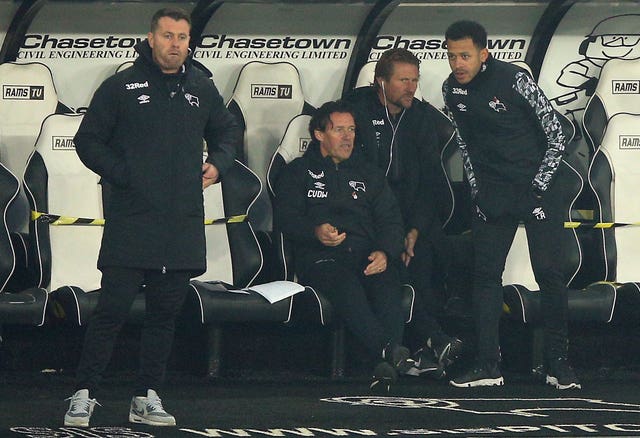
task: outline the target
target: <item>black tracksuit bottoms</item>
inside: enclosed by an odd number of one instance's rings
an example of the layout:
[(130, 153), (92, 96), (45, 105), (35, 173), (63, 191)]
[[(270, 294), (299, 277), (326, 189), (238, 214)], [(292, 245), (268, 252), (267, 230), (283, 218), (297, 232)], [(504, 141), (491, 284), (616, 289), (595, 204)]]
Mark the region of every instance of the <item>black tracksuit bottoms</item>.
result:
[[(472, 227), (474, 250), (475, 256), (473, 301), (478, 350), (477, 356), (480, 363), (498, 362), (500, 358), (499, 341), (499, 326), (503, 302), (502, 276), (505, 266), (506, 258), (516, 233), (519, 222), (516, 217), (504, 216), (494, 222), (486, 222), (474, 216)], [(544, 356), (545, 360), (557, 357), (566, 357), (568, 348), (567, 330), (568, 308), (566, 280), (562, 271), (563, 249), (563, 234), (570, 231), (563, 229), (563, 221), (561, 217), (551, 215), (547, 221), (536, 221), (532, 218), (524, 222), (529, 246), (530, 258), (536, 281), (541, 289), (541, 312), (543, 316), (544, 338)]]
[(116, 267), (104, 267), (102, 271), (101, 290), (98, 304), (90, 320), (85, 334), (83, 348), (76, 376), (76, 390), (85, 388), (92, 392), (96, 390), (102, 375), (111, 358), (114, 345), (118, 335), (127, 318), (135, 297), (142, 289), (145, 295), (145, 314), (140, 343), (139, 370), (137, 380), (136, 395), (146, 395), (147, 389), (158, 389), (164, 380), (167, 360), (170, 354), (174, 337), (175, 320), (181, 310), (189, 285), (190, 273), (186, 271), (170, 271), (166, 272)]
[(366, 276), (362, 273), (369, 262), (365, 259), (365, 263), (356, 263), (352, 260), (331, 260), (318, 261), (301, 276), (302, 282), (313, 287), (331, 303), (337, 314), (344, 322), (348, 330), (376, 357), (380, 358), (384, 347), (390, 343), (401, 344), (404, 330), (404, 319), (402, 307), (402, 289), (397, 268), (390, 260), (387, 268), (383, 273)]

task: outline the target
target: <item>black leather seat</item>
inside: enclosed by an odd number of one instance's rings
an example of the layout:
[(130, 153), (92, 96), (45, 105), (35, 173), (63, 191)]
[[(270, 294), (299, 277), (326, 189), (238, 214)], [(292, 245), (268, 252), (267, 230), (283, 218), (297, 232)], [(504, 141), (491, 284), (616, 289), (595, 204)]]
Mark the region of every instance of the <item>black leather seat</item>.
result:
[[(198, 320), (207, 328), (207, 343), (206, 347), (207, 371), (210, 378), (220, 375), (221, 365), (221, 354), (224, 325), (228, 323), (269, 322), (284, 324), (290, 321), (294, 300), (294, 291), (305, 291), (305, 288), (291, 282), (285, 283), (270, 282), (265, 284), (288, 295), (272, 304), (262, 294), (253, 291), (266, 285), (256, 284), (263, 266), (263, 255), (251, 223), (247, 220), (206, 226), (207, 256), (207, 272), (192, 281), (192, 293), (188, 296), (185, 308), (186, 317)], [(261, 190), (260, 179), (246, 166), (237, 160), (234, 166), (223, 178), (221, 183), (205, 189), (205, 216), (212, 219), (227, 216), (241, 216), (247, 214)]]

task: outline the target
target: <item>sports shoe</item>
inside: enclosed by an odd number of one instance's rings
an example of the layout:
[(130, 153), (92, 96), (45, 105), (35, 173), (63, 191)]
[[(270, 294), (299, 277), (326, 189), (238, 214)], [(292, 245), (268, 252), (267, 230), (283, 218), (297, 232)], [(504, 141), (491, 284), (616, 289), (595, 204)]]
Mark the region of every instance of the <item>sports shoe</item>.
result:
[(421, 348), (413, 355), (418, 359), (414, 361), (414, 365), (406, 373), (407, 375), (416, 376), (422, 376), (422, 375), (436, 379), (442, 379), (446, 374), (443, 365), (434, 361), (434, 354), (432, 350), (428, 348)]
[(445, 367), (452, 365), (459, 357), (462, 351), (463, 343), (460, 339), (444, 335), (440, 340), (435, 340), (430, 337), (426, 344), (434, 351), (438, 363)]
[(406, 374), (408, 370), (414, 366), (415, 364), (414, 360), (410, 357), (410, 351), (406, 347), (396, 344), (389, 344), (382, 350), (382, 358), (392, 365), (399, 375)]
[(497, 386), (501, 386), (504, 385), (504, 380), (496, 362), (492, 364), (485, 364), (479, 365), (467, 373), (457, 378), (450, 381), (450, 385), (457, 387)]
[(88, 427), (91, 415), (96, 404), (102, 406), (94, 399), (90, 399), (88, 389), (82, 389), (75, 392), (72, 397), (65, 399), (70, 401), (69, 407), (64, 418), (64, 425), (69, 426)]
[(560, 390), (571, 389), (581, 389), (581, 385), (567, 359), (568, 358), (561, 357), (551, 360), (546, 368), (546, 383)]
[(175, 426), (176, 422), (175, 417), (165, 411), (160, 398), (154, 390), (148, 388), (147, 397), (141, 397), (137, 396), (132, 398), (129, 416), (129, 421), (133, 423), (140, 423), (155, 426)]
[(395, 368), (387, 362), (381, 362), (374, 368), (372, 381), (370, 385), (370, 390), (374, 393), (381, 394), (390, 392), (390, 387), (398, 380), (398, 374)]

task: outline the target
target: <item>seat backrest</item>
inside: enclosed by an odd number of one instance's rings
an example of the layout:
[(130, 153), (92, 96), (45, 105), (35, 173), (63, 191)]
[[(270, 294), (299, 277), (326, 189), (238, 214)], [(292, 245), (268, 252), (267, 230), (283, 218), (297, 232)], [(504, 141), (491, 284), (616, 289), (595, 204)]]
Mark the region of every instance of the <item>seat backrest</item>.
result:
[[(594, 219), (599, 222), (635, 223), (640, 216), (640, 204), (637, 200), (637, 192), (640, 185), (640, 114), (620, 113), (610, 117), (601, 142), (594, 154), (589, 170), (589, 183), (593, 189), (597, 199)], [(606, 265), (606, 280), (620, 282), (639, 281), (637, 250), (640, 244), (640, 230), (636, 227), (607, 228), (591, 231), (600, 235), (602, 255)]]
[(583, 114), (583, 126), (587, 143), (590, 147), (592, 152), (601, 144), (607, 122), (614, 114), (626, 112), (631, 113), (640, 113), (640, 58), (635, 60), (615, 59), (609, 60), (602, 68), (598, 82), (594, 93), (588, 101)]
[[(263, 262), (262, 253), (255, 234), (251, 225), (248, 221), (237, 223), (207, 225), (205, 228), (207, 268), (205, 273), (195, 279), (202, 281), (221, 281), (243, 288), (254, 283), (261, 271)], [(209, 187), (204, 192), (205, 219), (214, 219), (231, 216), (243, 215), (247, 213), (261, 191), (261, 183), (256, 174), (240, 161), (236, 160), (233, 167), (225, 174), (220, 183)]]
[[(17, 63), (10, 62), (0, 64), (0, 83), (2, 94), (0, 101), (0, 158), (5, 166), (20, 180), (23, 175), (27, 159), (32, 151), (43, 120), (46, 116), (55, 112), (58, 104), (58, 99), (50, 69), (42, 63)], [(22, 190), (9, 207), (8, 223), (11, 230), (26, 232), (28, 225), (28, 204)]]
[[(99, 176), (90, 170), (81, 162), (76, 153), (73, 138), (79, 127), (83, 116), (78, 114), (72, 115), (55, 114), (47, 117), (44, 121), (33, 152), (28, 159), (24, 179), (24, 184), (31, 211), (75, 218), (103, 219), (102, 196)], [(100, 272), (96, 267), (103, 229), (101, 225), (54, 225), (45, 220), (39, 219), (30, 221), (30, 264), (36, 270), (38, 286), (52, 291), (64, 286), (75, 286), (85, 291), (100, 289)]]
[[(372, 85), (375, 79), (375, 70), (376, 62), (372, 61), (366, 63), (361, 69), (358, 75), (354, 88), (366, 87)], [(419, 100), (424, 100), (424, 98), (419, 85), (418, 84), (414, 97)]]
[[(272, 200), (275, 196), (275, 184), (283, 168), (290, 162), (304, 154), (311, 140), (310, 134), (308, 129), (311, 116), (302, 114), (293, 118), (288, 125), (281, 141), (271, 159), (267, 173), (267, 178), (269, 195)], [(279, 279), (294, 280), (294, 273), (292, 248), (289, 242), (285, 241), (284, 237), (282, 233), (278, 233), (273, 236), (274, 241), (275, 255), (278, 272), (274, 273), (275, 277)]]
[(0, 163), (0, 256), (0, 292), (4, 292), (7, 285), (14, 271), (16, 264), (16, 257), (7, 223), (7, 207), (18, 195), (20, 185), (16, 177), (4, 165)]
[[(243, 150), (238, 152), (239, 159), (255, 172), (264, 184), (266, 180), (267, 167), (289, 121), (298, 114), (309, 114), (313, 108), (305, 100), (298, 70), (295, 66), (287, 62), (271, 63), (254, 61), (246, 64), (241, 70), (228, 105), (229, 110), (239, 119), (244, 128), (244, 141)], [(262, 193), (253, 208), (252, 219), (258, 230), (270, 230), (272, 218), (270, 201), (267, 193)]]

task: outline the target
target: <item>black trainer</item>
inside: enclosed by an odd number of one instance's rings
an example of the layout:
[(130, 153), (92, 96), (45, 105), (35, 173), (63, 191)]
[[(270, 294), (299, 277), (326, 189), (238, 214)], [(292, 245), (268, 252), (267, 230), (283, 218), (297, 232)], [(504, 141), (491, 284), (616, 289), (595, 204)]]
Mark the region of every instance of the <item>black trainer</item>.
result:
[(568, 358), (561, 357), (549, 361), (546, 368), (546, 383), (560, 390), (571, 389), (581, 389), (581, 385), (567, 359)]
[(399, 375), (406, 374), (408, 370), (414, 366), (415, 362), (410, 356), (410, 352), (406, 347), (396, 344), (389, 344), (383, 349), (382, 358), (392, 365)]
[(447, 367), (454, 363), (459, 357), (463, 348), (463, 342), (457, 338), (444, 335), (439, 339), (435, 338), (431, 338), (427, 341), (427, 345), (433, 349), (438, 363), (446, 367)]
[(376, 394), (382, 394), (390, 392), (391, 386), (398, 380), (398, 374), (395, 368), (387, 362), (381, 362), (374, 368), (372, 381), (370, 385), (370, 390)]
[(483, 386), (500, 386), (504, 385), (504, 380), (502, 376), (497, 363), (486, 364), (482, 364), (477, 366), (470, 371), (450, 381), (452, 386), (465, 388)]
[(427, 347), (420, 349), (414, 354), (414, 365), (406, 373), (407, 375), (416, 376), (423, 376), (437, 379), (441, 379), (446, 375), (445, 370), (442, 364), (436, 362), (434, 358), (435, 356), (433, 351)]

